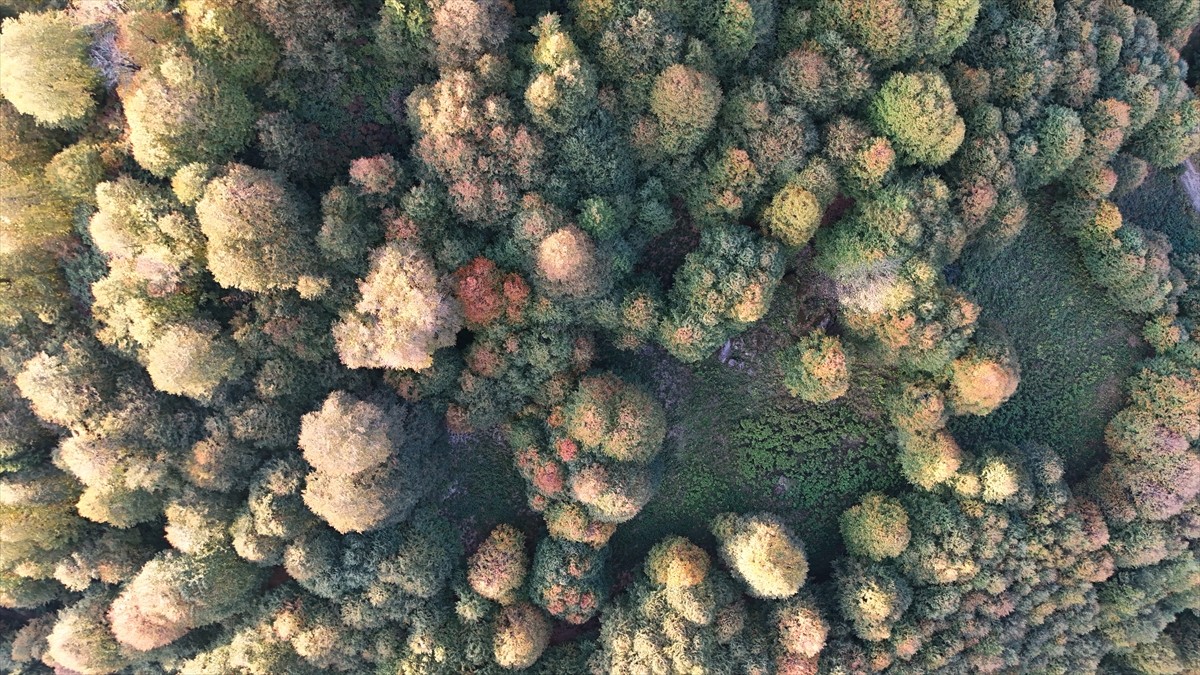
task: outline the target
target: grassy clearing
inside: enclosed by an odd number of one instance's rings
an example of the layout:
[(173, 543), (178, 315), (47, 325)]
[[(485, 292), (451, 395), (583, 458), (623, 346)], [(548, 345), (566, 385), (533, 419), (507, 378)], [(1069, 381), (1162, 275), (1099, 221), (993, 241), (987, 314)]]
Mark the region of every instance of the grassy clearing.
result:
[(1017, 350), (1022, 370), (1020, 386), (1013, 398), (987, 417), (956, 418), (949, 426), (960, 443), (971, 449), (1001, 443), (1041, 442), (1061, 453), (1073, 478), (1085, 472), (1103, 453), (1103, 427), (1124, 401), (1123, 382), (1147, 352), (1139, 337), (1141, 321), (1113, 307), (1090, 281), (1086, 271), (1075, 256), (1073, 243), (1036, 218), (1010, 247), (991, 260), (973, 256), (964, 257), (959, 283), (984, 308), (983, 319), (997, 321), (1005, 327)]
[(711, 359), (687, 368), (657, 354), (642, 355), (641, 371), (649, 374), (667, 404), (670, 431), (662, 465), (662, 479), (655, 497), (636, 518), (620, 527), (611, 544), (616, 563), (622, 567), (638, 564), (650, 546), (667, 534), (682, 534), (707, 547), (714, 543), (706, 527), (713, 516), (724, 511), (773, 511), (785, 520), (805, 543), (814, 575), (823, 575), (841, 546), (837, 522), (841, 512), (871, 490), (897, 491), (905, 484), (894, 461), (895, 449), (887, 441), (888, 426), (879, 423), (875, 400), (882, 376), (868, 371), (856, 372), (850, 395), (838, 401), (818, 407), (787, 396), (773, 365), (754, 356), (773, 353), (795, 333), (807, 331), (814, 318), (811, 299), (791, 288), (776, 303), (765, 322), (735, 342), (734, 357), (727, 366)]
[(470, 550), (500, 523), (514, 524), (533, 535), (544, 528), (539, 515), (529, 510), (526, 501), (526, 485), (514, 466), (511, 452), (503, 442), (482, 433), (452, 445), (450, 456), (452, 481), (439, 506), (442, 511), (456, 526), (466, 547)]
[[(815, 576), (823, 575), (841, 547), (837, 518), (867, 491), (900, 492), (908, 488), (897, 467), (889, 427), (879, 414), (878, 397), (888, 374), (861, 367), (855, 371), (850, 394), (834, 403), (816, 406), (788, 397), (768, 356), (813, 327), (828, 310), (804, 290), (808, 280), (788, 280), (768, 318), (735, 342), (729, 365), (712, 358), (687, 367), (654, 348), (625, 358), (620, 374), (646, 382), (667, 406), (669, 434), (659, 466), (659, 487), (653, 499), (635, 519), (619, 527), (611, 545), (615, 570), (638, 566), (650, 546), (669, 534), (681, 534), (711, 548), (707, 524), (719, 512), (769, 510), (781, 515), (805, 542)], [(1102, 452), (1103, 427), (1123, 402), (1123, 382), (1146, 351), (1137, 338), (1140, 322), (1109, 305), (1074, 257), (1072, 244), (1044, 225), (1033, 223), (1013, 245), (994, 259), (966, 258), (957, 281), (983, 305), (986, 318), (1005, 325), (1022, 363), (1022, 384), (1011, 401), (986, 418), (957, 418), (951, 428), (966, 448), (1038, 440), (1062, 452), (1075, 476), (1087, 469)], [(499, 521), (516, 522), (532, 533), (542, 526), (524, 503), (524, 486), (503, 446), (485, 438), (455, 452), (460, 493), (444, 502), (459, 524), (482, 533)]]

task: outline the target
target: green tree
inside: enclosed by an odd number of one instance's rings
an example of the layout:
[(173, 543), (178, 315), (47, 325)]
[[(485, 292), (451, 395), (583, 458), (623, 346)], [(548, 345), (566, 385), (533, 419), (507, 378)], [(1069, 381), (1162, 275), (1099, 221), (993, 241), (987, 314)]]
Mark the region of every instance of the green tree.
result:
[(957, 110), (948, 85), (940, 72), (893, 73), (883, 85), (870, 106), (870, 118), (877, 131), (890, 140), (902, 164), (922, 164), (934, 167), (944, 164), (955, 152), (965, 137), (965, 125)]
[(47, 465), (41, 465), (17, 472), (0, 474), (0, 489), (4, 489), (5, 499), (0, 505), (0, 534), (4, 542), (0, 556), (0, 603), (7, 607), (30, 608), (41, 606), (57, 597), (65, 589), (54, 580), (55, 563), (69, 555), (74, 548), (89, 535), (85, 522), (74, 508), (80, 493), (79, 484), (67, 474)]
[(507, 606), (500, 610), (495, 619), (495, 633), (493, 643), (493, 653), (497, 664), (504, 668), (516, 670), (528, 668), (536, 662), (549, 644), (551, 629), (550, 622), (539, 608), (527, 602)]
[(51, 186), (64, 198), (77, 203), (96, 204), (95, 187), (104, 180), (105, 172), (102, 147), (96, 144), (81, 142), (68, 147), (54, 156), (45, 168), (47, 183)]
[(261, 27), (249, 5), (228, 0), (187, 0), (181, 3), (185, 31), (189, 40), (201, 57), (213, 70), (242, 84), (264, 83), (270, 79), (279, 56), (278, 48), (266, 31)]
[(371, 253), (369, 274), (359, 282), (359, 297), (353, 312), (347, 312), (332, 331), (342, 363), (351, 368), (382, 368), (423, 370), (433, 365), (433, 355), (438, 348), (452, 345), (462, 324), (458, 305), (442, 286), (433, 263), (424, 252), (409, 241), (389, 242)]
[(207, 263), (216, 281), (224, 286), (259, 292), (275, 289), (295, 288), (306, 291), (320, 283), (312, 276), (317, 260), (313, 237), (315, 226), (313, 213), (297, 190), (278, 174), (238, 164), (227, 165), (224, 175), (209, 182), (195, 210), (202, 231), (207, 240)]
[(25, 13), (17, 17), (5, 19), (0, 27), (0, 91), (20, 113), (31, 115), (44, 125), (72, 127), (79, 125), (97, 107), (93, 93), (100, 83), (100, 74), (90, 62), (87, 54), (92, 41), (87, 33), (70, 19), (66, 12), (50, 11), (42, 13)]
[(525, 535), (511, 525), (500, 525), (493, 530), (468, 561), (467, 578), (472, 589), (485, 598), (504, 604), (511, 604), (515, 598), (515, 593), (524, 583), (529, 567), (529, 559), (525, 547)]
[(404, 406), (382, 393), (365, 401), (339, 390), (331, 394), (320, 409), (302, 417), (299, 443), (306, 459), (313, 468), (308, 477), (303, 499), (311, 510), (340, 532), (363, 532), (379, 529), (407, 519), (416, 504), (430, 489), (437, 479), (435, 460), (440, 437), (428, 408), (421, 406)]
[(1085, 131), (1077, 113), (1072, 109), (1059, 106), (1048, 106), (1030, 134), (1017, 137), (1015, 150), (1016, 162), (1025, 174), (1030, 187), (1040, 187), (1048, 184), (1064, 173), (1080, 155), (1084, 147)]
[(535, 122), (545, 130), (561, 133), (569, 130), (580, 122), (582, 117), (596, 104), (596, 80), (591, 67), (575, 45), (568, 32), (562, 29), (559, 17), (552, 14), (541, 17), (534, 31), (538, 38), (533, 51), (533, 60), (536, 67), (525, 93), (526, 104)]
[(899, 501), (877, 493), (872, 493), (863, 497), (859, 503), (844, 512), (841, 517), (841, 530), (847, 549), (851, 554), (869, 558), (877, 562), (900, 555), (907, 546), (911, 536), (908, 521), (908, 515)]
[[(699, 672), (711, 668), (731, 668), (741, 672), (808, 672), (788, 670), (786, 652), (780, 649), (779, 662), (772, 659), (772, 635), (766, 625), (769, 620), (766, 614), (748, 611), (745, 597), (729, 575), (712, 564), (704, 550), (682, 537), (667, 537), (652, 548), (643, 566), (645, 574), (638, 574), (604, 610), (597, 653), (592, 658), (593, 669), (598, 672), (647, 672), (678, 673)], [(802, 626), (795, 625), (796, 634), (805, 630)]]
[(784, 385), (791, 395), (812, 403), (825, 403), (839, 398), (849, 390), (850, 381), (846, 355), (838, 338), (825, 335), (822, 330), (803, 337), (780, 355), (780, 363), (784, 373)]
[(931, 489), (935, 486), (948, 480), (957, 472), (962, 462), (962, 452), (952, 436), (946, 431), (940, 429), (932, 433), (917, 433), (901, 432), (897, 441), (900, 448), (899, 459), (902, 472), (911, 483), (925, 489)]
[(184, 395), (202, 402), (210, 401), (220, 385), (238, 379), (244, 371), (241, 357), (236, 346), (228, 337), (221, 335), (220, 327), (210, 321), (198, 321), (190, 324), (178, 324), (165, 328), (146, 354), (147, 369), (156, 388), (167, 393)]
[(183, 54), (172, 54), (156, 66), (140, 71), (123, 95), (133, 157), (144, 167), (157, 176), (166, 177), (185, 165), (195, 162), (222, 163), (244, 147), (250, 140), (255, 116), (254, 108), (239, 84), (231, 80), (222, 80), (207, 66)]
[(304, 503), (301, 495), (308, 466), (298, 457), (292, 456), (267, 462), (251, 477), (248, 498), (244, 506), (226, 527), (234, 549), (241, 557), (261, 565), (279, 564), (288, 544), (309, 530), (315, 524), (315, 519)]
[(783, 272), (783, 255), (777, 243), (760, 240), (739, 226), (725, 225), (705, 228), (701, 234), (700, 246), (686, 257), (683, 265), (676, 271), (674, 284), (668, 297), (667, 314), (660, 328), (660, 342), (677, 358), (690, 362), (701, 360), (728, 339), (765, 315)]
[(918, 50), (926, 48), (926, 43), (918, 44), (917, 24), (912, 7), (906, 0), (884, 0), (880, 2), (867, 2), (863, 0), (837, 0), (822, 4), (816, 15), (821, 27), (842, 33), (855, 47), (860, 48), (876, 68), (890, 68), (907, 59)]
[(655, 80), (650, 95), (650, 108), (658, 123), (658, 144), (667, 155), (687, 155), (700, 146), (714, 125), (722, 100), (722, 93), (717, 79), (711, 75), (681, 64), (674, 64), (662, 71)]
[(762, 513), (749, 515), (723, 514), (713, 520), (712, 530), (719, 542), (721, 558), (745, 585), (752, 596), (767, 599), (782, 599), (794, 596), (805, 583), (808, 570), (808, 564), (803, 545), (785, 524), (774, 515)]
[(168, 550), (155, 557), (123, 588), (110, 607), (108, 614), (109, 623), (117, 639), (123, 644), (136, 650), (145, 651), (171, 644), (193, 629), (221, 621), (239, 611), (250, 598), (259, 591), (265, 576), (265, 570), (239, 559), (231, 550), (217, 549), (198, 557)]
[(868, 195), (878, 190), (893, 174), (896, 161), (896, 154), (887, 138), (870, 135), (869, 128), (864, 124), (851, 118), (837, 117), (825, 127), (825, 152), (839, 169), (845, 191), (853, 195)]

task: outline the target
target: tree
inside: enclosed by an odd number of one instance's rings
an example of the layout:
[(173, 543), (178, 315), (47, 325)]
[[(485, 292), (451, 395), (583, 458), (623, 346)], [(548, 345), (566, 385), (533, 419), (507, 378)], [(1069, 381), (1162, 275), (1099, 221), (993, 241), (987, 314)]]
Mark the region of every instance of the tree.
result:
[(80, 492), (79, 484), (67, 474), (46, 464), (17, 472), (0, 474), (0, 489), (4, 490), (5, 500), (0, 506), (0, 534), (5, 542), (0, 557), (0, 603), (7, 607), (32, 608), (43, 605), (57, 597), (64, 589), (54, 581), (55, 564), (70, 553), (88, 534), (85, 521), (80, 517), (75, 508)]
[(183, 54), (172, 54), (156, 66), (140, 71), (123, 95), (133, 154), (138, 163), (157, 176), (165, 177), (191, 162), (223, 163), (250, 141), (255, 114), (253, 106), (237, 82), (219, 79), (208, 67)]
[(194, 221), (180, 213), (163, 188), (123, 176), (114, 181), (99, 183), (94, 191), (98, 209), (88, 225), (93, 244), (107, 257), (108, 275), (92, 283), (93, 313), (103, 328), (96, 335), (103, 343), (125, 355), (140, 358), (169, 325), (191, 323), (198, 311), (207, 278), (203, 261), (204, 239)]
[(1030, 187), (1040, 187), (1048, 184), (1064, 173), (1080, 155), (1084, 148), (1085, 131), (1078, 115), (1074, 110), (1060, 106), (1048, 106), (1030, 134), (1018, 137), (1015, 144), (1016, 162), (1023, 172)]
[(653, 493), (653, 484), (650, 476), (644, 466), (628, 462), (608, 463), (585, 461), (577, 468), (572, 469), (569, 480), (570, 496), (587, 507), (590, 515), (603, 522), (622, 523), (636, 516), (651, 498)]
[[(611, 5), (602, 10), (597, 3), (585, 10), (609, 15), (594, 32), (595, 46), (592, 50), (600, 74), (605, 80), (618, 86), (625, 103), (638, 110), (646, 110), (656, 76), (671, 65), (680, 62), (686, 36), (673, 16), (665, 12), (654, 12), (646, 7), (625, 15), (618, 15)], [(574, 19), (575, 29), (579, 31), (585, 20), (581, 14)]]
[(676, 536), (665, 539), (654, 546), (648, 554), (645, 563), (645, 574), (656, 584), (670, 588), (678, 588), (694, 586), (700, 583), (706, 578), (710, 565), (710, 560), (706, 552), (685, 538)]
[(459, 385), (446, 418), (456, 430), (485, 428), (504, 421), (533, 405), (539, 411), (558, 403), (568, 393), (570, 380), (587, 371), (595, 355), (593, 339), (581, 331), (557, 325), (525, 326), (485, 332), (477, 336), (466, 356), (468, 367), (457, 376)]
[(945, 407), (944, 393), (930, 382), (908, 382), (901, 385), (894, 393), (887, 404), (892, 424), (900, 430), (910, 433), (935, 431), (944, 427), (948, 417)]
[(42, 351), (25, 362), (15, 378), (15, 382), (21, 393), (29, 402), (34, 413), (42, 420), (70, 428), (78, 426), (87, 419), (102, 412), (107, 406), (115, 392), (115, 384), (102, 353), (86, 341), (70, 340), (51, 352)]
[(902, 164), (922, 164), (933, 167), (943, 165), (955, 152), (965, 137), (965, 125), (957, 110), (949, 88), (943, 76), (936, 72), (895, 73), (885, 82), (871, 104), (870, 119), (876, 130), (890, 140)]
[(763, 187), (764, 179), (748, 152), (738, 147), (729, 146), (709, 152), (704, 159), (702, 172), (697, 183), (685, 189), (689, 209), (697, 223), (703, 227), (716, 226), (740, 219), (745, 211), (753, 211)]
[(596, 548), (604, 547), (616, 531), (618, 523), (602, 521), (592, 516), (585, 506), (568, 501), (550, 503), (542, 512), (550, 536), (568, 541), (584, 543)]
[(521, 322), (531, 289), (521, 276), (515, 273), (505, 273), (490, 259), (478, 256), (454, 272), (454, 295), (461, 307), (465, 324), (468, 329), (477, 330), (500, 321), (511, 324), (517, 324)]
[(404, 170), (391, 154), (386, 153), (370, 157), (362, 157), (352, 161), (349, 170), (351, 183), (356, 187), (361, 194), (382, 197), (388, 195), (404, 183)]
[(467, 578), (471, 588), (485, 598), (504, 604), (511, 604), (515, 598), (515, 593), (524, 583), (529, 566), (529, 560), (525, 548), (525, 535), (511, 525), (500, 525), (493, 530), (468, 562)]
[(179, 324), (166, 328), (147, 352), (147, 369), (156, 388), (167, 393), (184, 395), (203, 402), (211, 400), (220, 385), (238, 379), (243, 373), (242, 359), (234, 343), (227, 337), (220, 334), (220, 327), (209, 321), (198, 321), (191, 324)]
[[(45, 246), (62, 242), (70, 231), (71, 205), (55, 192), (55, 180), (48, 180), (44, 167), (61, 143), (54, 133), (39, 129), (29, 117), (22, 115), (9, 103), (3, 101), (0, 106), (0, 214), (5, 220), (5, 227), (0, 233), (0, 254), (8, 258), (17, 255), (23, 256), (27, 272), (20, 277), (33, 278), (29, 268), (45, 268)], [(31, 265), (37, 259), (41, 264)]]
[(668, 297), (667, 314), (660, 328), (660, 342), (677, 358), (690, 362), (699, 361), (735, 334), (765, 315), (783, 272), (783, 257), (779, 245), (763, 241), (737, 226), (723, 225), (705, 228), (702, 232), (700, 246), (686, 257), (683, 265), (676, 271), (675, 280)]
[(653, 459), (661, 449), (666, 431), (665, 412), (661, 404), (642, 388), (628, 383), (610, 373), (582, 379), (564, 407), (565, 432), (585, 449), (621, 462), (646, 463)]
[(794, 596), (805, 583), (808, 567), (803, 545), (783, 522), (771, 514), (752, 514), (744, 516), (733, 514), (722, 514), (713, 520), (712, 529), (719, 542), (722, 559), (745, 585), (752, 596), (767, 599), (782, 599)]
[(21, 113), (31, 115), (44, 125), (66, 127), (79, 126), (97, 105), (93, 93), (100, 83), (100, 75), (87, 56), (92, 41), (85, 31), (74, 23), (63, 10), (39, 13), (28, 12), (14, 18), (5, 19), (0, 30), (0, 92)]
[(703, 550), (682, 537), (668, 537), (653, 547), (644, 564), (645, 574), (638, 574), (604, 611), (600, 627), (599, 649), (592, 660), (593, 671), (618, 673), (641, 672), (681, 673), (702, 671), (715, 666), (732, 668), (747, 672), (771, 672), (769, 637), (761, 624), (763, 616), (749, 614), (743, 596), (729, 575), (713, 566)]
[(46, 180), (62, 197), (71, 201), (92, 204), (96, 202), (95, 187), (104, 180), (105, 173), (103, 158), (103, 148), (97, 144), (81, 142), (67, 147), (52, 158), (45, 168)]
[(313, 282), (317, 254), (312, 242), (315, 226), (311, 210), (294, 188), (278, 174), (238, 164), (227, 165), (224, 175), (209, 182), (195, 210), (201, 229), (207, 240), (207, 261), (214, 278), (224, 286), (259, 292), (275, 289), (307, 288), (306, 283)]
[(778, 643), (785, 652), (807, 658), (817, 657), (825, 646), (830, 627), (813, 597), (799, 596), (778, 604), (773, 613), (773, 618), (778, 634)]
[(303, 500), (312, 511), (341, 533), (377, 530), (404, 520), (437, 479), (434, 458), (440, 438), (430, 411), (424, 406), (403, 405), (382, 393), (365, 400), (339, 391), (331, 394), (320, 409), (302, 417), (299, 444), (313, 470), (308, 476)]
[(1163, 633), (1157, 639), (1151, 642), (1143, 643), (1126, 652), (1119, 654), (1115, 659), (1131, 672), (1149, 675), (1172, 675), (1186, 673), (1183, 663), (1182, 655), (1177, 646), (1170, 636)]
[(1132, 148), (1133, 152), (1157, 168), (1175, 167), (1200, 148), (1200, 99), (1190, 96), (1176, 106), (1164, 107), (1135, 137)]
[(955, 440), (948, 432), (939, 429), (933, 433), (912, 433), (901, 431), (898, 439), (900, 448), (899, 459), (902, 472), (910, 482), (925, 489), (931, 489), (935, 486), (948, 480), (958, 471), (962, 461), (962, 452)]
[(887, 182), (894, 172), (896, 156), (891, 144), (886, 138), (871, 136), (867, 125), (851, 118), (837, 117), (825, 127), (825, 152), (839, 169), (845, 191), (853, 195), (870, 195)]
[(953, 410), (960, 414), (986, 415), (994, 410), (1015, 393), (1020, 379), (1019, 367), (1010, 353), (986, 349), (972, 350), (955, 360), (951, 366), (950, 383), (947, 399)]
[(787, 181), (805, 166), (807, 156), (817, 145), (818, 129), (804, 107), (786, 102), (777, 87), (763, 80), (757, 78), (734, 90), (723, 107), (721, 118), (722, 142), (745, 152), (756, 173), (761, 177), (761, 185), (728, 169), (734, 166), (728, 158), (730, 150), (726, 149), (727, 176), (720, 180), (709, 179), (709, 193), (715, 195), (717, 186), (725, 186), (736, 191), (745, 204), (743, 212), (753, 206), (761, 187), (778, 185)]
[(805, 246), (816, 231), (824, 212), (823, 205), (813, 193), (803, 187), (796, 181), (791, 181), (778, 191), (764, 210), (760, 219), (767, 232), (785, 245), (791, 247)]
[(862, 50), (873, 65), (878, 68), (889, 68), (905, 60), (918, 50), (933, 46), (923, 42), (918, 44), (916, 17), (907, 0), (885, 0), (881, 2), (861, 2), (857, 0), (837, 0), (822, 5), (816, 16), (822, 28), (834, 30), (843, 35), (856, 47)]
[(431, 39), (432, 21), (432, 7), (427, 3), (411, 3), (400, 0), (385, 0), (380, 10), (379, 20), (375, 25), (375, 47), (387, 63), (415, 74), (428, 67), (432, 63), (434, 46)]
[(504, 607), (497, 615), (495, 621), (495, 634), (493, 642), (493, 653), (497, 664), (504, 668), (516, 670), (526, 668), (534, 664), (549, 645), (551, 629), (550, 623), (540, 609), (529, 603), (520, 603)]
[(375, 250), (370, 256), (370, 272), (358, 283), (360, 295), (353, 312), (348, 312), (332, 330), (342, 362), (350, 368), (383, 368), (423, 370), (433, 365), (433, 351), (453, 344), (462, 322), (457, 304), (440, 283), (436, 270), (426, 254), (410, 242), (395, 241)]
[(831, 116), (840, 109), (857, 104), (867, 93), (873, 84), (868, 62), (858, 50), (848, 45), (836, 32), (826, 32), (802, 44), (779, 59), (774, 76), (785, 99), (798, 103), (816, 117), (821, 119)]
[(600, 610), (607, 595), (606, 568), (608, 549), (595, 549), (586, 545), (547, 537), (539, 542), (536, 551), (530, 581), (530, 594), (533, 601), (553, 616), (573, 624), (585, 623)]
[(435, 45), (438, 64), (444, 70), (472, 67), (481, 56), (498, 51), (507, 39), (513, 18), (513, 6), (504, 0), (441, 0), (430, 3), (433, 8), (432, 37)]
[(536, 67), (525, 93), (526, 104), (535, 122), (548, 131), (562, 133), (577, 125), (596, 103), (596, 78), (589, 63), (585, 60), (568, 33), (562, 29), (559, 17), (552, 14), (542, 16), (533, 30), (538, 39), (533, 51), (533, 58)]
[(824, 403), (837, 399), (848, 391), (850, 383), (846, 356), (838, 338), (825, 335), (822, 330), (803, 337), (781, 355), (780, 360), (784, 373), (784, 384), (790, 394), (812, 403)]
[(148, 651), (174, 642), (195, 628), (221, 621), (241, 609), (249, 598), (258, 591), (265, 574), (262, 569), (240, 559), (230, 550), (218, 549), (200, 556), (185, 555), (170, 549), (155, 557), (125, 586), (109, 608), (108, 621), (118, 641), (136, 650)]
[[(509, 101), (491, 90), (485, 80), (469, 71), (447, 71), (434, 85), (417, 87), (408, 99), (409, 121), (417, 140), (414, 154), (441, 179), (449, 196), (449, 204), (459, 216), (476, 225), (493, 228), (505, 224), (520, 204), (522, 195), (545, 181), (544, 155), (546, 150), (542, 138), (513, 117)], [(473, 0), (457, 1), (451, 5), (477, 7)]]
[(217, 72), (239, 83), (247, 85), (266, 82), (271, 78), (279, 55), (277, 46), (259, 23), (249, 6), (229, 0), (187, 0), (182, 3), (184, 27), (189, 40), (204, 61)]
[(56, 622), (46, 640), (47, 649), (43, 660), (51, 660), (58, 665), (86, 675), (98, 675), (118, 672), (128, 667), (137, 660), (135, 651), (117, 641), (105, 615), (112, 600), (112, 593), (102, 591), (86, 595), (79, 601), (59, 611)]
[(0, 380), (0, 472), (15, 472), (25, 468), (31, 468), (43, 461), (45, 448), (52, 442), (52, 437), (42, 425), (32, 411), (27, 400), (23, 399), (15, 383), (10, 380)]
[(302, 497), (307, 465), (297, 455), (267, 461), (250, 477), (248, 498), (242, 508), (234, 515), (222, 516), (222, 520), (232, 520), (224, 527), (231, 539), (234, 550), (243, 558), (261, 565), (280, 564), (288, 544), (312, 529), (316, 519), (306, 507)]
[(909, 607), (912, 601), (912, 589), (904, 578), (890, 568), (880, 565), (864, 565), (856, 561), (850, 561), (837, 569), (835, 579), (839, 607), (842, 613), (850, 622), (856, 635), (865, 641), (887, 640), (892, 634), (892, 628)]
[(586, 298), (593, 297), (608, 290), (610, 282), (607, 261), (600, 257), (592, 237), (574, 225), (565, 225), (542, 238), (535, 251), (537, 280), (541, 281), (546, 292), (555, 296), (570, 298)]
[(1145, 230), (1131, 223), (1125, 224), (1118, 206), (1107, 200), (1101, 200), (1098, 204), (1072, 205), (1080, 208), (1074, 212), (1067, 206), (1059, 207), (1063, 220), (1071, 227), (1082, 251), (1085, 264), (1095, 283), (1105, 289), (1112, 301), (1127, 311), (1142, 314), (1153, 313), (1163, 306), (1173, 287), (1170, 277), (1170, 241), (1159, 233)]
[(650, 108), (658, 123), (658, 145), (668, 155), (688, 155), (699, 147), (714, 125), (721, 104), (722, 94), (718, 81), (711, 75), (681, 64), (674, 64), (662, 71), (655, 80), (650, 96)]
[(908, 523), (908, 515), (899, 501), (877, 493), (869, 493), (857, 504), (844, 512), (841, 517), (841, 530), (847, 549), (851, 554), (869, 558), (877, 562), (900, 555), (907, 546), (911, 536)]

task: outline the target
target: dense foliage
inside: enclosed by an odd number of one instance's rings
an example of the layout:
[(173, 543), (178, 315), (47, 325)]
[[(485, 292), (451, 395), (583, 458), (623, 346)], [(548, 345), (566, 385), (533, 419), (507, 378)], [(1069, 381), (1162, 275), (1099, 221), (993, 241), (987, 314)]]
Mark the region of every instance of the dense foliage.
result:
[[(127, 0), (123, 2), (0, 0), (0, 509), (0, 668), (15, 673), (624, 673), (1190, 672), (1200, 668), (1200, 268), (1194, 217), (1159, 217), (1137, 197), (1200, 150), (1200, 105), (1181, 54), (1200, 20), (1200, 3), (1163, 0), (568, 0)], [(1091, 440), (1021, 396), (1023, 383), (1075, 377), (1064, 358), (1024, 323), (1083, 325), (1018, 307), (988, 307), (1022, 256), (1059, 262), (1093, 287), (1083, 319), (1118, 317), (1142, 328), (1126, 342), (1146, 357), (1098, 408), (1115, 411)], [(800, 509), (687, 512), (687, 532), (619, 546), (691, 460), (709, 463), (725, 484), (681, 476), (711, 507), (733, 481), (748, 481)], [(722, 405), (763, 413), (726, 428), (728, 410), (685, 410), (713, 369), (731, 371), (745, 390), (723, 391)], [(482, 482), (526, 488), (519, 508), (480, 509), (461, 466), (488, 467)], [(1039, 444), (1024, 426), (1048, 418), (1055, 426)]]

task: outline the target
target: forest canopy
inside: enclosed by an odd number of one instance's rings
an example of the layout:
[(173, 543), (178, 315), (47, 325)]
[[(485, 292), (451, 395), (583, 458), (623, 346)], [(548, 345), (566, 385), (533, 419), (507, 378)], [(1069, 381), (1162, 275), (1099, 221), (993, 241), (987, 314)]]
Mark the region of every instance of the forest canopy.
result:
[(17, 674), (503, 673), (618, 674), (1084, 673), (1166, 675), (1200, 672), (1200, 267), (1198, 50), (1199, 1), (1176, 0), (0, 0), (0, 670)]

